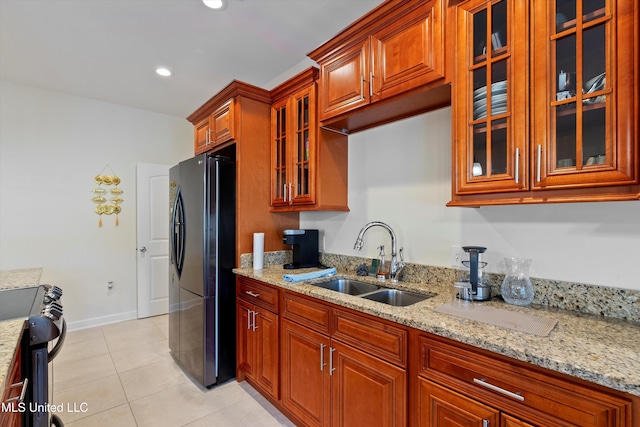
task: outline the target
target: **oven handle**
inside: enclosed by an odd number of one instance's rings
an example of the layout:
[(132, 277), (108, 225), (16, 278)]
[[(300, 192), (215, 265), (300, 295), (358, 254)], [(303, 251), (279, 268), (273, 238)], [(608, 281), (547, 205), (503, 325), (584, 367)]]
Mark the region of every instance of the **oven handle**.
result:
[(64, 342), (66, 336), (67, 328), (66, 321), (63, 317), (62, 322), (62, 330), (53, 349), (48, 353), (48, 362), (50, 363), (58, 354)]
[(64, 423), (63, 422), (56, 414), (51, 414), (50, 425), (51, 426), (60, 427), (64, 427)]

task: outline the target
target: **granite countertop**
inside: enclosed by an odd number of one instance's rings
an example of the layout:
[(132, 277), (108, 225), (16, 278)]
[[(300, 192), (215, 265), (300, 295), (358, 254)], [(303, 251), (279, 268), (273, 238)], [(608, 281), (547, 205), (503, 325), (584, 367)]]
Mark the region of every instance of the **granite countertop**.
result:
[[(431, 284), (405, 282), (391, 283), (387, 280), (382, 284), (386, 287), (415, 291), (437, 293), (434, 297), (406, 307), (396, 307), (337, 292), (314, 286), (306, 282), (295, 283), (283, 281), (283, 274), (293, 272), (278, 266), (271, 266), (261, 270), (246, 268), (235, 269), (234, 273), (266, 282), (276, 286), (370, 314), (421, 330), (471, 345), (634, 395), (640, 396), (640, 324), (629, 321), (602, 318), (597, 316), (553, 309), (509, 305), (499, 300), (477, 303), (497, 308), (558, 320), (557, 324), (548, 336), (539, 336), (439, 313), (434, 310), (440, 305), (450, 303), (453, 292), (451, 283)], [(380, 284), (375, 278), (361, 277), (338, 271), (339, 277), (348, 277)], [(316, 269), (299, 269), (295, 273), (309, 272)]]
[[(24, 326), (25, 319), (11, 319), (13, 320), (0, 321), (0, 384), (2, 387), (0, 390), (4, 390), (11, 363), (17, 350)], [(42, 272), (42, 268), (30, 268), (32, 269), (9, 270), (0, 270), (0, 290), (34, 286), (38, 285)]]

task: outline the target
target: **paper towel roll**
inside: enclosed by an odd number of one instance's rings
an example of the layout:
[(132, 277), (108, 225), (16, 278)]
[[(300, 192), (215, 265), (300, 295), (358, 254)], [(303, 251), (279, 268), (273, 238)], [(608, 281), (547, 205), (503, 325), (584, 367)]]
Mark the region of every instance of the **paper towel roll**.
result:
[(253, 268), (257, 270), (263, 269), (264, 255), (264, 233), (253, 233)]

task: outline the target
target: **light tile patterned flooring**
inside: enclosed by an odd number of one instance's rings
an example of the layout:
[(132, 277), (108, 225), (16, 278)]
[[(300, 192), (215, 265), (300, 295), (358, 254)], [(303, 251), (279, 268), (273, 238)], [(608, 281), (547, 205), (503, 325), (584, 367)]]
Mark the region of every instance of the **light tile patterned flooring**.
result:
[(176, 365), (168, 350), (168, 315), (69, 332), (61, 352), (53, 362), (53, 404), (57, 407), (62, 404), (63, 412), (59, 415), (67, 427), (135, 426), (173, 427), (294, 426), (279, 411), (245, 382), (239, 383), (233, 380), (208, 390), (196, 384)]

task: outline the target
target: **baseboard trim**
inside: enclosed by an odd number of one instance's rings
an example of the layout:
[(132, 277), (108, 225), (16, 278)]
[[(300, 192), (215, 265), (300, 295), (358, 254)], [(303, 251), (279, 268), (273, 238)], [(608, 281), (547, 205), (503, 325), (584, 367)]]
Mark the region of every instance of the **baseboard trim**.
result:
[(99, 317), (82, 320), (71, 322), (67, 322), (67, 326), (69, 331), (79, 330), (93, 327), (102, 326), (109, 324), (128, 320), (137, 319), (137, 311), (132, 311), (120, 313)]

